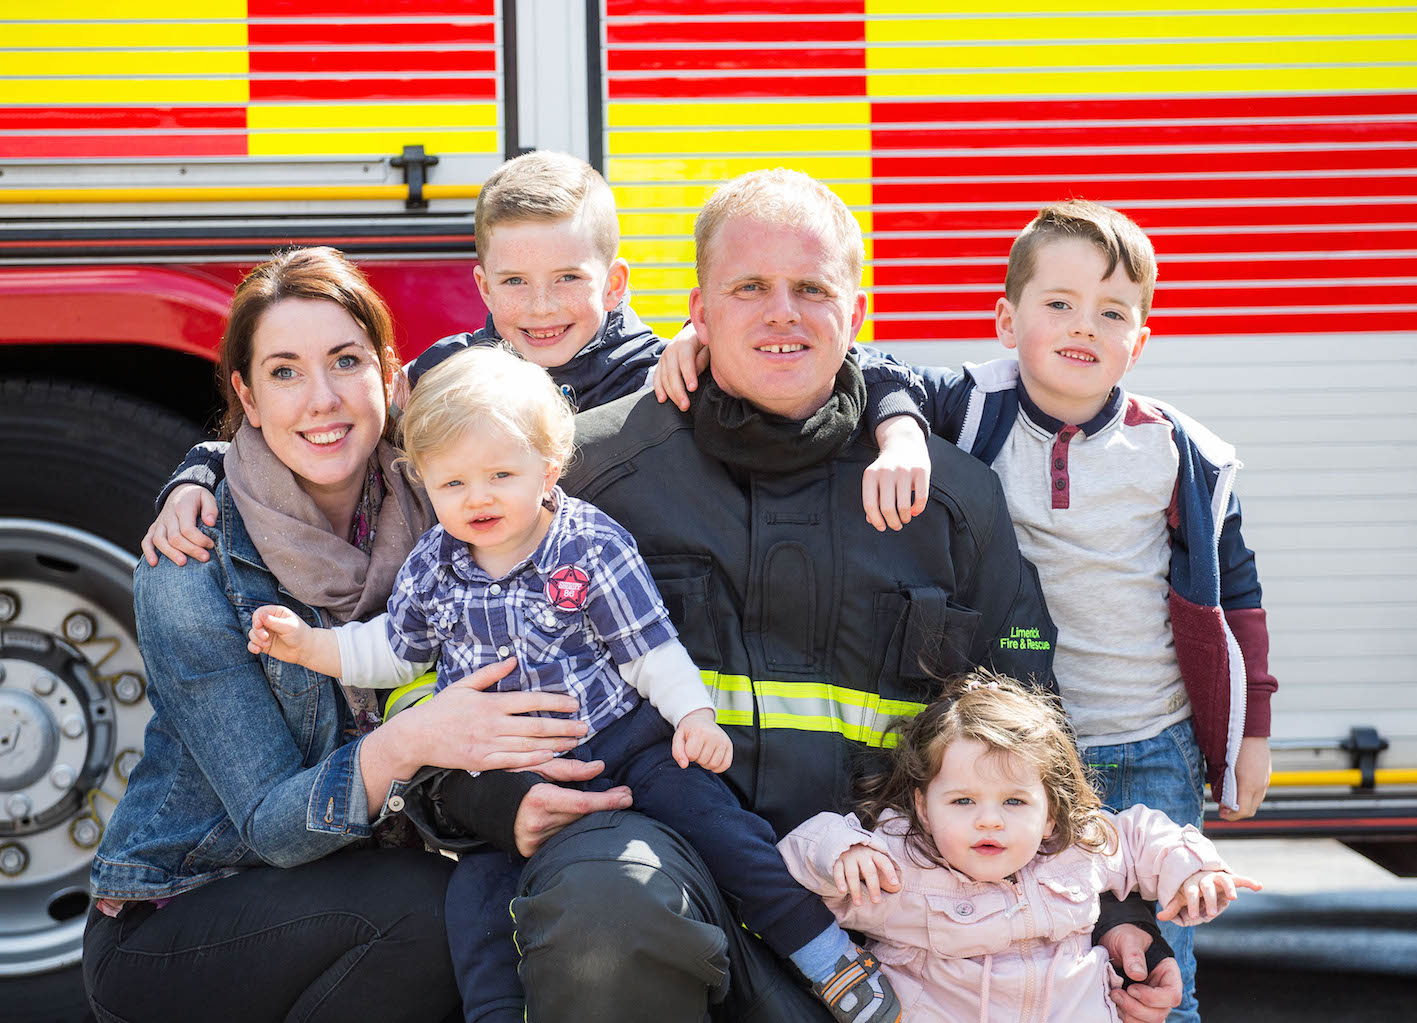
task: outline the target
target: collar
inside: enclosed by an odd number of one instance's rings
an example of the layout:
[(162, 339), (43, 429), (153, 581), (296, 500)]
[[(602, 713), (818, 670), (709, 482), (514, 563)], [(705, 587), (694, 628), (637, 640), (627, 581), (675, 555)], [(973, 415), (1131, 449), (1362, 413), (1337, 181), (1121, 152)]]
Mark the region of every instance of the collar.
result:
[[(540, 574), (544, 575), (557, 568), (560, 550), (565, 538), (573, 532), (567, 525), (568, 499), (559, 486), (554, 486), (549, 499), (554, 503), (553, 518), (545, 536), (533, 551), (499, 578), (507, 579), (517, 575), (530, 563)], [(439, 563), (467, 581), (496, 581), (476, 562), (467, 543), (458, 539), (444, 528), (438, 549)]]
[(1115, 386), (1098, 414), (1082, 424), (1067, 424), (1047, 414), (1036, 405), (1027, 392), (1021, 377), (1017, 384), (1017, 393), (1021, 410), (1031, 422), (1049, 434), (1058, 434), (1067, 426), (1074, 425), (1086, 436), (1091, 437), (1097, 434), (1113, 421), (1124, 407), (1126, 400), (1126, 394), (1120, 386)]

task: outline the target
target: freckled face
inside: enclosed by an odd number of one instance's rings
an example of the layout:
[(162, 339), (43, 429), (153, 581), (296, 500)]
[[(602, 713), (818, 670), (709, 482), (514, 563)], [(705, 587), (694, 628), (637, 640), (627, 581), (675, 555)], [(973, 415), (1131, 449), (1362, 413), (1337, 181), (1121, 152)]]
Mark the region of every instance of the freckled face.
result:
[(837, 372), (865, 318), (866, 296), (848, 276), (845, 259), (814, 231), (804, 227), (763, 223), (746, 216), (727, 220), (710, 240), (711, 251), (705, 280), (691, 292), (691, 315), (698, 338), (711, 350), (710, 368), (716, 381), (728, 394), (747, 399), (760, 409), (793, 419), (803, 419), (820, 409), (832, 392)]
[(1011, 876), (1036, 856), (1043, 841), (1054, 832), (1040, 773), (1015, 754), (990, 748), (974, 739), (962, 739), (951, 743), (944, 753), (939, 771), (925, 791), (916, 793), (916, 809), (947, 864), (979, 881), (996, 882)]
[(564, 365), (592, 340), (599, 329), (605, 312), (613, 310), (624, 296), (628, 279), (628, 264), (619, 257), (607, 264), (588, 225), (583, 218), (555, 221), (526, 221), (501, 224), (493, 228), (474, 275), (500, 335), (528, 360), (546, 368)]
[(232, 381), (249, 424), (259, 429), (272, 452), (295, 473), (303, 487), (314, 496), (338, 493), (363, 485), (367, 462), (382, 434), (388, 412), (380, 366), (369, 338), (356, 320), (339, 304), (321, 299), (287, 298), (275, 303), (260, 316), (253, 333), (249, 383), (234, 372)]
[(1031, 398), (1048, 414), (1070, 424), (1084, 424), (1101, 410), (1112, 390), (1140, 356), (1151, 329), (1141, 325), (1142, 286), (1130, 280), (1120, 264), (1106, 277), (1106, 257), (1097, 246), (1082, 238), (1050, 241), (1035, 251), (1035, 273), (1022, 290), (1016, 306), (1003, 297), (996, 304), (996, 330), (1005, 348), (1017, 349), (1021, 376)]

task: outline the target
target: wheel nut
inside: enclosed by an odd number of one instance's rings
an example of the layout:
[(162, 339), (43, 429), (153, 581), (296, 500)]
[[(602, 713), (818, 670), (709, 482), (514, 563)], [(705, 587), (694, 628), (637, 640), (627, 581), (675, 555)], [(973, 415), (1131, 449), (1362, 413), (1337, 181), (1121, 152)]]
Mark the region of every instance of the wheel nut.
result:
[(6, 808), (12, 818), (18, 820), (28, 816), (32, 808), (32, 803), (28, 796), (21, 793), (17, 793), (9, 796), (6, 802)]
[(10, 877), (17, 876), (25, 870), (28, 864), (28, 855), (22, 846), (13, 843), (0, 847), (0, 873)]
[(52, 784), (62, 791), (68, 790), (73, 784), (77, 776), (75, 769), (67, 764), (60, 764), (51, 771), (50, 778)]
[(7, 623), (13, 620), (18, 615), (20, 608), (20, 601), (18, 595), (9, 590), (0, 590), (0, 623)]
[(97, 631), (97, 623), (91, 614), (81, 611), (76, 611), (66, 617), (61, 626), (64, 637), (72, 643), (84, 643), (93, 637)]
[(76, 739), (83, 735), (85, 730), (83, 719), (77, 715), (71, 715), (65, 718), (61, 725), (61, 731), (67, 738)]
[(113, 690), (115, 698), (122, 704), (134, 704), (142, 698), (144, 689), (144, 682), (142, 677), (132, 672), (124, 672), (113, 681)]
[(127, 749), (119, 754), (114, 763), (114, 770), (118, 778), (126, 782), (142, 756), (141, 752), (133, 749)]
[(101, 836), (101, 828), (98, 822), (91, 816), (84, 816), (75, 820), (70, 827), (71, 837), (75, 844), (83, 848), (89, 848), (97, 844)]
[(32, 683), (32, 689), (39, 697), (47, 696), (54, 692), (58, 681), (51, 673), (41, 670), (36, 674)]

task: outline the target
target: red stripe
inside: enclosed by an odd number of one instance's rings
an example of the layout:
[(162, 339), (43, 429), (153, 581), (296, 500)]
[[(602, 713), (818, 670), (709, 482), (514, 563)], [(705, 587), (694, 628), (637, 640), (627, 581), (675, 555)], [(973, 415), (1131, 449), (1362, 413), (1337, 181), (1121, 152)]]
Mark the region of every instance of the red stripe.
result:
[(396, 23), (298, 23), (251, 24), (247, 31), (250, 46), (329, 44), (355, 45), (362, 44), (471, 44), (492, 45), (496, 37), (496, 23)]
[(1244, 832), (1254, 830), (1294, 829), (1309, 831), (1344, 831), (1359, 827), (1373, 827), (1392, 830), (1417, 828), (1417, 817), (1340, 817), (1309, 819), (1250, 819), (1232, 822), (1207, 818), (1205, 825), (1206, 831)]
[(852, 14), (864, 16), (864, 0), (814, 0), (807, 6), (800, 0), (606, 0), (606, 11), (609, 18), (700, 15), (720, 16), (738, 14)]
[(322, 100), (343, 100), (347, 101), (425, 99), (468, 100), (496, 100), (496, 79), (445, 77), (434, 79), (312, 79), (294, 78), (250, 81), (251, 102)]
[[(1159, 259), (1162, 286), (1179, 282), (1250, 280), (1309, 280), (1316, 279), (1417, 277), (1417, 258), (1378, 256), (1345, 259), (1340, 257), (1298, 260), (1244, 259), (1207, 260), (1200, 262), (1172, 262), (1163, 257)], [(1001, 285), (1007, 260), (1007, 241), (996, 245), (989, 262), (969, 265), (948, 265), (878, 266), (874, 272), (875, 285), (919, 286), (927, 289), (966, 284)]]
[[(1254, 314), (1247, 309), (1221, 315), (1196, 315), (1154, 314), (1148, 322), (1158, 336), (1204, 336), (1208, 335), (1318, 333), (1346, 334), (1365, 331), (1392, 331), (1395, 313), (1384, 310), (1357, 312), (1287, 314), (1269, 313)], [(928, 340), (988, 340), (994, 338), (992, 324), (989, 319), (875, 321), (873, 328), (875, 341)]]
[(1417, 92), (1385, 94), (1344, 94), (1324, 96), (1294, 96), (1154, 97), (1141, 99), (983, 100), (874, 101), (872, 105), (872, 122), (879, 124), (921, 122), (958, 122), (1012, 120), (1108, 120), (1117, 119), (1154, 120), (1216, 118), (1324, 117), (1357, 115), (1410, 118), (1417, 113)]
[[(1135, 201), (1171, 201), (1195, 199), (1295, 198), (1393, 196), (1417, 196), (1417, 172), (1376, 176), (1295, 177), (1183, 179), (1113, 177), (1099, 180), (930, 182), (905, 182), (879, 181), (872, 190), (875, 203), (918, 206), (931, 203), (986, 202), (1025, 203), (1036, 206), (1068, 196), (1088, 197), (1112, 206)], [(878, 179), (931, 176), (939, 164), (932, 157), (904, 160), (876, 158), (871, 165)], [(1025, 168), (1012, 166), (1014, 173)], [(1101, 171), (1117, 169), (1097, 167)]]
[(751, 75), (733, 76), (726, 75), (695, 78), (660, 77), (641, 79), (609, 78), (608, 91), (611, 99), (766, 98), (790, 98), (861, 95), (865, 90), (865, 75), (760, 77)]
[[(1211, 229), (1219, 234), (1248, 225), (1288, 225), (1313, 227), (1317, 234), (1324, 224), (1417, 224), (1417, 199), (1409, 202), (1316, 204), (1292, 203), (1269, 206), (1241, 206), (1153, 207), (1123, 210), (1149, 232), (1158, 228), (1181, 228), (1192, 234)], [(1011, 208), (972, 210), (958, 209), (912, 212), (901, 210), (891, 211), (896, 230), (939, 231), (988, 230), (1006, 232), (1010, 239), (1022, 229), (1042, 204), (1065, 197), (1067, 192), (1056, 190), (1048, 194), (1017, 197)], [(909, 199), (908, 186), (875, 186), (874, 201), (914, 205)], [(978, 201), (971, 192), (957, 188), (948, 199), (953, 202)], [(906, 246), (932, 245), (931, 239), (900, 239)], [(1172, 239), (1153, 239), (1164, 250)], [(1339, 249), (1363, 248), (1368, 246), (1341, 244)], [(1094, 190), (1089, 198), (1105, 199)], [(1332, 238), (1326, 244), (1315, 247), (1334, 247)], [(881, 219), (876, 219), (876, 231), (881, 231)], [(895, 256), (912, 254), (908, 251), (891, 253)], [(885, 257), (877, 246), (876, 257)], [(876, 218), (886, 216), (878, 211)]]
[(280, 17), (327, 17), (350, 16), (367, 17), (383, 15), (447, 15), (492, 16), (495, 12), (495, 0), (247, 0), (248, 18)]
[[(956, 126), (909, 129), (879, 128), (872, 132), (872, 146), (877, 149), (958, 149), (988, 147), (1032, 148), (1078, 148), (1089, 152), (1094, 165), (1128, 157), (1111, 153), (1098, 155), (1096, 147), (1132, 148), (1162, 146), (1207, 146), (1305, 144), (1321, 143), (1342, 146), (1357, 143), (1395, 142), (1412, 143), (1417, 140), (1417, 125), (1408, 121), (1252, 125), (1248, 124), (1185, 124), (1087, 126), (1007, 127), (974, 127), (968, 122), (952, 122)], [(1139, 159), (1162, 159), (1148, 154), (1139, 154)]]
[(53, 158), (57, 159), (228, 156), (244, 157), (248, 155), (246, 134), (213, 136), (170, 134), (150, 134), (145, 132), (137, 135), (57, 136), (0, 136), (0, 158)]
[(39, 107), (21, 106), (0, 107), (0, 130), (47, 130), (119, 129), (172, 130), (188, 128), (244, 128), (246, 123), (245, 109), (241, 107), (146, 107), (138, 106), (116, 107), (68, 106)]
[(865, 50), (860, 48), (826, 49), (775, 47), (769, 50), (755, 48), (748, 53), (738, 48), (703, 50), (612, 50), (607, 55), (608, 72), (698, 70), (753, 71), (773, 69), (816, 69), (852, 71), (865, 68)]
[(324, 77), (345, 73), (387, 72), (397, 74), (412, 72), (495, 72), (497, 63), (496, 53), (491, 51), (399, 51), (366, 50), (331, 52), (250, 52), (250, 72), (257, 73), (309, 74)]
[[(1168, 289), (1164, 278), (1159, 282), (1154, 303), (1160, 313), (1183, 315), (1186, 309), (1237, 308), (1290, 306), (1334, 306), (1392, 304), (1417, 304), (1417, 285), (1382, 284), (1364, 285), (1323, 285), (1303, 284), (1293, 287), (1228, 287), (1224, 286), (1181, 289)], [(873, 297), (874, 309), (881, 313), (936, 313), (989, 311), (1002, 290), (1002, 281), (997, 277), (988, 284), (998, 284), (986, 291), (954, 291), (933, 289), (905, 292), (876, 292)], [(874, 279), (877, 285), (892, 284), (879, 275)]]
[[(1187, 174), (1231, 174), (1241, 172), (1265, 172), (1271, 174), (1288, 174), (1299, 171), (1408, 170), (1417, 165), (1417, 146), (1374, 150), (1330, 149), (1314, 151), (1264, 151), (1133, 153), (1110, 154), (1101, 161), (1096, 154), (1068, 154), (1049, 150), (1047, 142), (1033, 146), (1044, 153), (996, 153), (973, 155), (940, 155), (913, 159), (912, 175), (937, 179), (947, 177), (996, 177), (1045, 172), (1053, 178), (1132, 172), (1138, 177)], [(890, 178), (885, 166), (890, 156), (876, 156), (877, 177)], [(1186, 188), (1186, 181), (1174, 183), (1173, 188)]]
[[(97, 244), (106, 249), (117, 248), (138, 250), (174, 246), (237, 248), (255, 246), (269, 248), (273, 243), (271, 236), (253, 237), (142, 238), (128, 238), (106, 239), (98, 243), (91, 239), (69, 239), (41, 240), (0, 238), (0, 251), (21, 251), (33, 249), (93, 249)], [(472, 234), (421, 235), (416, 238), (381, 234), (338, 236), (322, 233), (314, 233), (307, 235), (289, 234), (281, 243), (297, 245), (318, 244), (341, 246), (380, 243), (401, 245), (450, 242), (459, 243), (472, 241)]]
[[(651, 43), (658, 44), (734, 42), (780, 44), (784, 36), (782, 23), (775, 21), (754, 22), (714, 22), (660, 23), (613, 22), (607, 25), (607, 40), (609, 47), (630, 43)], [(865, 42), (864, 21), (818, 21), (794, 26), (793, 34), (798, 42)]]

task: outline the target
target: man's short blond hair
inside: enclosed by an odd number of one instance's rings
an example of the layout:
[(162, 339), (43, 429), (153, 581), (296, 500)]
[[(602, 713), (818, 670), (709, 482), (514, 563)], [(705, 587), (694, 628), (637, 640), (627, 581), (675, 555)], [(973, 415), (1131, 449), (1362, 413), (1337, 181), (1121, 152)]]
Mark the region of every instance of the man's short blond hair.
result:
[(843, 201), (829, 188), (802, 172), (781, 168), (749, 172), (731, 180), (718, 189), (703, 206), (695, 220), (696, 273), (700, 287), (706, 283), (713, 239), (728, 220), (743, 217), (768, 225), (805, 226), (817, 232), (828, 247), (840, 253), (846, 286), (851, 289), (859, 288), (864, 258), (864, 247), (860, 226)]
[(1091, 242), (1108, 260), (1104, 278), (1110, 277), (1120, 264), (1128, 279), (1142, 287), (1140, 313), (1143, 324), (1150, 312), (1157, 273), (1155, 251), (1150, 240), (1138, 225), (1119, 211), (1087, 200), (1073, 199), (1043, 207), (1012, 244), (1005, 281), (1005, 298), (1017, 306), (1022, 291), (1036, 272), (1037, 252), (1043, 245), (1056, 240), (1079, 239)]
[(574, 413), (569, 402), (546, 371), (505, 346), (474, 346), (453, 356), (423, 375), (414, 389), (401, 418), (402, 450), (417, 478), (428, 457), (462, 438), (469, 430), (482, 428), (504, 433), (563, 468), (572, 454), (574, 443)]
[(619, 223), (613, 195), (605, 179), (586, 162), (564, 153), (545, 151), (534, 151), (505, 162), (481, 186), (475, 213), (475, 240), (479, 256), (485, 257), (492, 232), (498, 225), (531, 221), (583, 220), (590, 225), (597, 253), (607, 265), (616, 258), (619, 246)]

